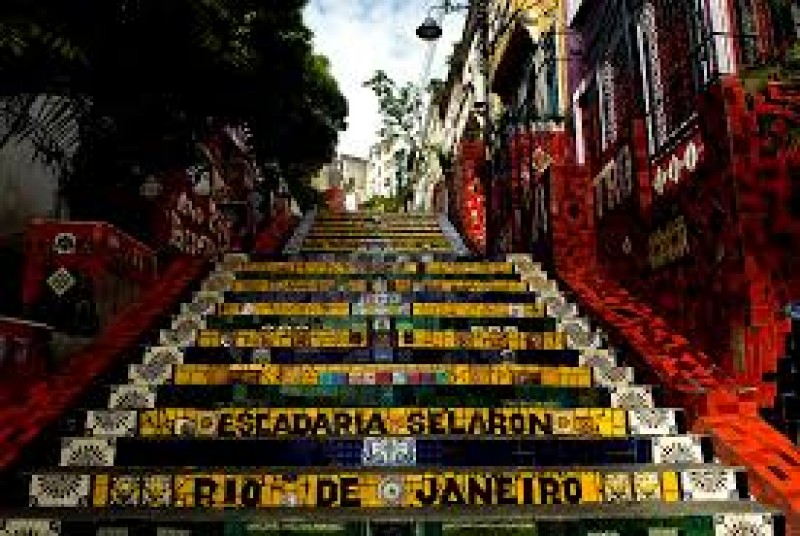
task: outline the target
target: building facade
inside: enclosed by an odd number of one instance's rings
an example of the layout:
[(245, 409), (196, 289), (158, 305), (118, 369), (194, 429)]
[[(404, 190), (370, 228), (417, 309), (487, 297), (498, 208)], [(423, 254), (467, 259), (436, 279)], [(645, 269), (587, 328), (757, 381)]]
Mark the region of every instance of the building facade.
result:
[[(800, 196), (796, 178), (800, 165), (795, 133), (800, 131), (800, 91), (796, 50), (798, 10), (795, 2), (776, 0), (631, 0), (538, 2), (536, 11), (523, 8), (532, 2), (495, 2), (489, 89), (499, 98), (492, 137), (492, 175), (487, 181), (474, 180), (481, 151), (480, 142), (467, 143), (470, 119), (462, 129), (460, 112), (466, 91), (461, 64), (452, 69), (443, 137), (455, 153), (454, 178), (447, 183), (449, 216), (469, 235), (478, 236), (482, 213), (491, 243), (501, 252), (530, 251), (557, 270), (598, 270), (653, 309), (729, 375), (757, 390), (760, 404), (769, 408), (775, 401), (777, 363), (785, 351), (786, 307), (800, 300), (800, 273), (795, 252), (800, 248)], [(518, 18), (514, 23), (502, 24), (503, 17)], [(784, 410), (775, 421), (791, 419)], [(468, 24), (464, 36), (474, 35)]]
[(399, 192), (401, 184), (408, 177), (407, 162), (407, 157), (409, 149), (409, 145), (407, 141), (398, 138), (393, 140), (382, 140), (371, 147), (367, 167), (367, 194), (367, 199), (378, 197), (395, 197)]
[[(642, 2), (583, 2), (574, 8), (571, 23), (581, 54), (573, 93), (576, 161), (586, 169), (591, 183), (597, 260), (613, 277), (650, 303), (729, 373), (759, 386), (765, 405), (771, 399), (773, 386), (762, 382), (764, 375), (773, 373), (782, 345), (779, 312), (783, 301), (791, 298), (796, 277), (784, 269), (789, 252), (776, 241), (800, 239), (791, 229), (792, 216), (787, 206), (775, 205), (770, 190), (779, 183), (788, 187), (791, 150), (779, 144), (767, 153), (762, 147), (777, 108), (789, 106), (779, 83), (769, 86), (752, 75), (774, 63), (795, 37), (781, 27), (792, 14), (776, 11), (777, 1), (702, 0), (678, 3), (662, 0)], [(758, 176), (773, 176), (774, 184), (752, 182)], [(787, 223), (774, 226), (763, 223), (774, 216)]]
[(444, 123), (441, 113), (440, 103), (443, 99), (442, 91), (438, 91), (432, 98), (424, 117), (422, 130), (419, 137), (420, 157), (413, 170), (414, 178), (413, 210), (422, 212), (433, 211), (435, 186), (444, 181), (443, 164), (443, 155)]
[[(443, 111), (443, 151), (453, 156), (452, 176), (445, 190), (448, 208), (454, 222), (478, 250), (485, 249), (487, 232), (497, 228), (499, 234), (491, 239), (493, 244), (506, 251), (522, 248), (538, 226), (544, 232), (544, 216), (533, 211), (531, 207), (545, 207), (547, 195), (545, 178), (533, 183), (534, 166), (544, 166), (540, 175), (546, 171), (546, 159), (536, 152), (536, 147), (547, 143), (548, 133), (562, 128), (568, 81), (567, 41), (564, 30), (565, 7), (559, 1), (527, 2), (519, 0), (496, 0), (489, 5), (489, 55), (485, 73), (482, 63), (484, 59), (477, 10), (473, 6), (454, 56), (446, 86), (446, 104)], [(490, 105), (493, 143), (488, 150), (492, 156), (492, 189), (487, 193), (486, 149), (480, 143), (485, 130), (485, 103)], [(520, 151), (523, 145), (531, 148), (523, 158)], [(532, 152), (541, 158), (530, 158)], [(532, 138), (541, 138), (536, 145)]]
[(340, 154), (330, 163), (325, 165), (312, 180), (312, 187), (321, 192), (326, 192), (332, 189), (341, 189), (347, 199), (347, 205), (354, 210), (369, 198), (369, 160), (346, 154)]

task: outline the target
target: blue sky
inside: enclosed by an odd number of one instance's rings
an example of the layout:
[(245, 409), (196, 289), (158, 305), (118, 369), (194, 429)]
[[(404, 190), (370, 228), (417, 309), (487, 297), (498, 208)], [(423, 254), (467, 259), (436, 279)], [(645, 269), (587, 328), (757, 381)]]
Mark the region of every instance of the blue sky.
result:
[[(340, 136), (339, 152), (366, 157), (370, 145), (375, 142), (380, 120), (376, 99), (371, 91), (360, 86), (375, 70), (382, 69), (400, 83), (407, 81), (419, 83), (422, 73), (428, 45), (416, 38), (415, 30), (436, 0), (311, 0), (305, 14), (307, 24), (314, 31), (316, 49), (331, 60), (333, 73), (350, 104), (349, 129)], [(446, 74), (445, 59), (452, 49), (452, 45), (460, 36), (464, 14), (457, 13), (447, 16), (444, 26), (445, 33), (435, 50), (433, 74), (443, 78)]]

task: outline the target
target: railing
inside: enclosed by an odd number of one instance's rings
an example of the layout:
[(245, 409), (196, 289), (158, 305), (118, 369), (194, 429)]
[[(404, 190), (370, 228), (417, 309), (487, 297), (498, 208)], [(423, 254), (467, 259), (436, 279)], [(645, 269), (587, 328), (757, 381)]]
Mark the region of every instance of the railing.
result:
[(53, 328), (46, 325), (14, 318), (0, 317), (0, 385), (10, 381), (17, 381), (21, 377), (36, 376), (50, 371), (54, 365), (50, 345)]
[(53, 315), (60, 315), (66, 322), (70, 316), (83, 318), (82, 334), (90, 334), (103, 325), (120, 309), (135, 299), (141, 289), (153, 281), (158, 276), (158, 264), (155, 252), (145, 245), (106, 223), (34, 220), (27, 230), (25, 240), (25, 264), (22, 294), (23, 307), (31, 318), (48, 323), (54, 322)]

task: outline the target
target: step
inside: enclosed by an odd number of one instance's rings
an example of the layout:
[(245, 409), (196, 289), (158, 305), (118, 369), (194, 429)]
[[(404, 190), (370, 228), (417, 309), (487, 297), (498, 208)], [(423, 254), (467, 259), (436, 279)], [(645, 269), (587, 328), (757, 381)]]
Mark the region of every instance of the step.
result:
[(528, 384), (573, 387), (607, 386), (611, 383), (624, 386), (629, 383), (626, 376), (615, 377), (609, 382), (589, 367), (565, 367), (534, 365), (482, 365), (476, 364), (460, 365), (421, 365), (386, 363), (382, 364), (334, 365), (285, 365), (263, 364), (232, 365), (220, 364), (182, 364), (171, 367), (163, 367), (155, 371), (148, 367), (136, 368), (143, 373), (137, 378), (141, 383), (154, 384), (172, 383), (178, 385), (215, 385), (241, 383), (260, 385), (302, 385), (353, 384), (406, 385), (450, 384), (473, 385), (507, 385)]
[(332, 364), (349, 362), (355, 365), (366, 361), (376, 363), (391, 361), (402, 363), (450, 363), (501, 364), (506, 363), (601, 367), (606, 368), (617, 367), (615, 354), (604, 354), (607, 350), (602, 348), (527, 349), (521, 350), (495, 349), (465, 349), (393, 347), (337, 348), (236, 348), (225, 346), (214, 347), (178, 346), (145, 346), (143, 364), (216, 363), (292, 363), (323, 363)]
[(511, 292), (493, 291), (489, 292), (435, 291), (416, 291), (412, 289), (402, 292), (371, 293), (357, 290), (300, 291), (237, 292), (225, 290), (221, 298), (227, 303), (266, 303), (279, 302), (312, 303), (341, 302), (371, 304), (388, 306), (415, 303), (475, 303), (504, 304), (514, 303), (529, 304), (538, 304), (542, 299), (532, 292)]
[(389, 274), (412, 274), (419, 273), (444, 275), (453, 274), (471, 275), (476, 274), (485, 274), (506, 275), (515, 274), (515, 264), (511, 262), (452, 262), (440, 263), (434, 262), (426, 263), (403, 261), (379, 264), (371, 263), (331, 262), (305, 261), (307, 262), (267, 261), (259, 262), (257, 255), (251, 255), (247, 261), (233, 259), (221, 262), (220, 266), (227, 270), (238, 273), (277, 274), (283, 273), (302, 274), (370, 274), (374, 275)]
[(424, 330), (408, 330), (392, 333), (387, 330), (375, 331), (371, 329), (307, 329), (307, 325), (297, 329), (286, 329), (279, 327), (272, 329), (254, 329), (224, 330), (204, 329), (196, 323), (190, 329), (176, 330), (162, 330), (159, 340), (162, 345), (192, 346), (217, 348), (221, 347), (238, 348), (315, 348), (322, 350), (329, 348), (361, 348), (372, 347), (424, 348), (448, 350), (460, 349), (509, 350), (558, 350), (567, 348), (567, 337), (565, 333), (556, 331), (525, 332), (491, 329), (467, 331)]
[[(753, 502), (731, 501), (698, 502), (561, 505), (533, 505), (523, 509), (513, 506), (450, 507), (446, 509), (420, 508), (413, 512), (426, 523), (442, 523), (442, 536), (475, 536), (479, 534), (500, 536), (785, 536), (783, 514), (764, 508)], [(318, 510), (294, 507), (267, 510), (238, 510), (234, 522), (229, 510), (128, 509), (118, 512), (108, 509), (43, 509), (17, 511), (17, 518), (6, 522), (5, 527), (9, 534), (64, 535), (136, 536), (143, 527), (142, 522), (153, 527), (163, 527), (157, 536), (224, 536), (227, 528), (239, 522), (246, 532), (234, 534), (275, 535), (364, 536), (366, 532), (348, 532), (348, 523), (390, 522), (407, 521), (407, 516), (399, 515), (396, 509), (367, 509), (337, 508), (325, 510), (325, 519), (320, 519)], [(453, 531), (461, 526), (474, 530), (468, 533)], [(15, 511), (5, 511), (6, 519), (14, 515)], [(97, 532), (102, 526), (114, 532)], [(517, 532), (522, 528), (532, 529), (536, 532)], [(48, 515), (63, 521), (47, 520)]]
[[(387, 281), (387, 292), (408, 293), (433, 292), (465, 292), (478, 293), (491, 292), (515, 294), (530, 292), (527, 283), (521, 281), (505, 280), (484, 281), (480, 280), (450, 279), (431, 279), (425, 280), (395, 279)], [(350, 279), (344, 282), (328, 279), (273, 279), (235, 279), (228, 292), (235, 293), (296, 292), (329, 292), (341, 289), (353, 292), (369, 292), (365, 279)]]
[[(426, 318), (449, 317), (477, 319), (483, 317), (510, 318), (543, 318), (548, 317), (544, 301), (527, 299), (503, 302), (477, 302), (473, 299), (463, 302), (432, 302), (429, 295), (438, 293), (416, 292), (412, 288), (411, 292), (360, 292), (349, 301), (332, 301), (325, 303), (314, 302), (308, 303), (296, 300), (297, 293), (291, 292), (283, 293), (290, 299), (285, 301), (223, 302), (226, 297), (224, 293), (216, 297), (204, 294), (196, 297), (194, 310), (203, 305), (202, 312), (214, 316), (292, 315), (297, 316), (414, 316)], [(409, 294), (422, 294), (427, 298), (418, 302), (403, 299)], [(356, 292), (347, 290), (335, 290), (332, 292)], [(186, 310), (183, 315), (189, 317), (190, 311)], [(310, 294), (315, 291), (301, 291)], [(553, 309), (550, 305), (552, 312), (560, 312)], [(332, 291), (321, 291), (328, 294)]]
[(308, 407), (334, 407), (345, 406), (370, 407), (383, 403), (384, 406), (397, 405), (425, 407), (438, 407), (444, 403), (449, 407), (467, 407), (481, 405), (519, 404), (524, 403), (534, 407), (578, 408), (583, 407), (617, 407), (634, 410), (651, 411), (654, 405), (652, 388), (648, 386), (621, 388), (593, 388), (516, 385), (467, 386), (463, 385), (403, 385), (389, 386), (367, 385), (284, 386), (272, 385), (213, 385), (191, 386), (165, 385), (158, 386), (125, 384), (110, 386), (109, 409), (150, 409), (159, 406), (186, 406), (210, 409), (242, 403), (233, 401), (240, 399), (255, 407), (279, 407), (283, 406)]
[(335, 249), (346, 248), (350, 250), (366, 244), (381, 247), (381, 246), (393, 249), (409, 249), (416, 250), (430, 248), (451, 250), (449, 241), (439, 233), (431, 233), (424, 235), (413, 234), (395, 235), (383, 233), (378, 233), (371, 235), (353, 236), (347, 232), (341, 233), (333, 233), (328, 230), (312, 230), (305, 238), (300, 250), (306, 250), (319, 248), (324, 249), (330, 248)]
[(395, 262), (400, 257), (406, 257), (415, 262), (454, 262), (464, 257), (458, 253), (435, 251), (420, 252), (415, 250), (395, 251), (389, 251), (379, 250), (375, 251), (335, 252), (319, 250), (317, 251), (301, 251), (290, 253), (289, 258), (294, 262), (311, 261), (319, 262), (323, 261), (363, 263), (380, 263)]
[(469, 470), (441, 467), (434, 473), (423, 472), (416, 468), (349, 468), (345, 471), (320, 469), (275, 472), (261, 467), (257, 470), (150, 470), (119, 468), (88, 471), (84, 468), (65, 468), (32, 474), (29, 492), (31, 506), (38, 508), (112, 508), (117, 511), (129, 508), (226, 508), (269, 509), (289, 504), (321, 510), (332, 508), (383, 508), (412, 509), (429, 506), (445, 509), (453, 506), (510, 504), (522, 508), (543, 504), (666, 503), (680, 502), (749, 500), (745, 469), (691, 464), (665, 467), (660, 465), (643, 464), (606, 467), (554, 467), (544, 471), (527, 471), (516, 468), (500, 468)]
[(237, 303), (222, 303), (223, 296), (219, 297), (219, 303), (216, 297), (200, 296), (197, 300), (202, 304), (207, 304), (209, 300), (215, 300), (200, 311), (207, 312), (206, 318), (248, 316), (323, 316), (327, 317), (352, 316), (394, 316), (468, 318), (474, 321), (483, 318), (502, 318), (506, 320), (546, 317), (543, 303), (463, 303), (409, 302), (389, 305), (366, 303), (362, 301), (318, 303), (285, 302)]
[(236, 383), (255, 385), (360, 385), (543, 385), (573, 387), (622, 387), (634, 385), (633, 370), (628, 367), (589, 366), (585, 364), (577, 366), (507, 363), (486, 364), (470, 363), (444, 363), (426, 364), (389, 362), (381, 363), (309, 363), (305, 364), (255, 363), (183, 363), (174, 365), (150, 362), (152, 363), (129, 365), (129, 379), (134, 383), (145, 385), (215, 385)]
[(355, 315), (334, 317), (330, 316), (320, 318), (314, 315), (304, 315), (300, 316), (283, 314), (275, 315), (254, 314), (250, 315), (209, 315), (204, 318), (205, 328), (212, 330), (249, 330), (270, 327), (274, 328), (287, 327), (339, 330), (354, 329), (364, 329), (368, 326), (386, 331), (401, 330), (421, 330), (463, 332), (485, 330), (489, 328), (510, 330), (515, 329), (519, 332), (554, 332), (558, 326), (555, 318), (514, 318), (492, 317), (475, 318), (465, 317), (433, 317), (398, 315), (390, 317), (374, 314), (370, 316), (379, 318), (370, 318), (365, 315)]
[(270, 280), (293, 281), (308, 281), (331, 280), (339, 281), (362, 280), (379, 283), (389, 281), (403, 280), (420, 281), (450, 281), (454, 280), (477, 281), (520, 281), (520, 275), (513, 273), (431, 273), (423, 271), (389, 273), (372, 271), (361, 272), (357, 271), (348, 273), (297, 273), (285, 271), (278, 272), (246, 271), (233, 272), (236, 280)]
[[(623, 437), (610, 438), (518, 437), (485, 437), (452, 435), (433, 437), (390, 437), (386, 436), (334, 438), (274, 436), (278, 420), (259, 427), (252, 420), (248, 426), (223, 426), (217, 433), (237, 434), (241, 437), (195, 437), (187, 434), (181, 437), (91, 437), (63, 438), (60, 452), (40, 461), (44, 466), (81, 467), (147, 467), (156, 471), (160, 468), (181, 466), (258, 468), (263, 466), (296, 468), (303, 467), (332, 467), (411, 466), (434, 469), (444, 466), (457, 468), (505, 466), (546, 468), (587, 465), (609, 466), (631, 464), (660, 464), (713, 463), (713, 451), (710, 439), (696, 436)], [(378, 431), (378, 427), (365, 425), (361, 431)], [(190, 430), (184, 426), (181, 431)]]
[[(499, 364), (503, 363), (538, 364), (553, 366), (564, 366), (595, 365), (601, 359), (604, 366), (615, 367), (615, 357), (600, 357), (575, 349), (545, 350), (451, 350), (416, 348), (402, 348), (326, 349), (314, 349), (279, 348), (275, 349), (251, 348), (231, 350), (227, 348), (171, 347), (150, 347), (145, 355), (143, 364), (212, 363), (241, 363), (308, 364), (315, 363), (326, 364), (391, 362), (424, 364), (451, 363)], [(177, 354), (170, 353), (164, 348), (176, 348)]]
[(686, 430), (681, 411), (672, 409), (632, 410), (616, 408), (540, 408), (525, 406), (444, 408), (399, 405), (391, 407), (269, 407), (162, 407), (139, 410), (87, 410), (84, 433), (93, 437), (229, 437), (310, 437), (409, 436), (445, 436), (527, 438), (624, 438), (630, 436), (666, 436), (684, 434)]
[(343, 246), (335, 247), (334, 246), (326, 247), (321, 246), (315, 247), (301, 247), (299, 251), (300, 259), (304, 256), (333, 253), (334, 254), (340, 254), (352, 259), (366, 258), (388, 254), (396, 255), (400, 254), (413, 255), (420, 257), (426, 254), (437, 254), (440, 256), (433, 259), (451, 260), (455, 254), (450, 246), (420, 248), (419, 246), (397, 247), (388, 247), (388, 245), (377, 248), (368, 248), (364, 247), (354, 250), (353, 246)]

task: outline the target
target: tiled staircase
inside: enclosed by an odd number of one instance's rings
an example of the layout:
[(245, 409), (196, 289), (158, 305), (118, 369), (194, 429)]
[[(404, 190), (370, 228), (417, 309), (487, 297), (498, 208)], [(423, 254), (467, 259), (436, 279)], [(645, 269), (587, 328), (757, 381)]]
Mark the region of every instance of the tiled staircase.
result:
[(108, 407), (86, 408), (85, 419), (41, 467), (30, 468), (29, 489), (4, 493), (7, 520), (0, 534), (384, 534), (693, 535), (737, 536), (783, 534), (783, 516), (750, 500), (745, 469), (718, 465), (707, 438), (687, 434), (681, 410), (659, 407), (652, 388), (635, 383), (633, 370), (616, 362), (615, 353), (535, 263), (520, 255), (501, 262), (472, 261), (448, 223), (428, 215), (321, 215), (300, 225), (281, 261), (228, 256), (161, 335), (160, 346), (146, 348), (141, 364), (131, 365), (127, 382), (109, 386)]

